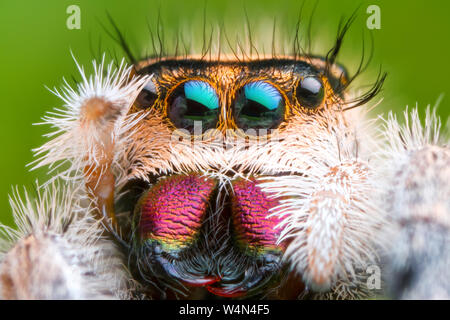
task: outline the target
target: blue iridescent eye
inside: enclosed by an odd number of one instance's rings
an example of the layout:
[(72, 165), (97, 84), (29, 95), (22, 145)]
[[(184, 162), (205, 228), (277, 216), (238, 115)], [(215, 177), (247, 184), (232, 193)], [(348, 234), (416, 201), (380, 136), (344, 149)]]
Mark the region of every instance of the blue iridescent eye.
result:
[(282, 100), (282, 96), (275, 87), (270, 84), (266, 82), (260, 81), (256, 81), (258, 82), (253, 82), (248, 84), (244, 86), (245, 96), (247, 99), (256, 102), (260, 104), (269, 110), (274, 110), (278, 108)]
[(197, 102), (203, 105), (211, 110), (218, 109), (219, 107), (219, 100), (217, 95), (214, 89), (208, 83), (201, 81), (189, 81), (184, 84), (184, 88), (186, 99), (192, 100)]
[(277, 127), (283, 119), (285, 110), (284, 101), (282, 96), (278, 89), (268, 82), (262, 81), (257, 81), (246, 84), (238, 94), (234, 106), (235, 119), (238, 126), (242, 129), (252, 128), (253, 129), (271, 129)]
[(174, 90), (168, 100), (168, 115), (176, 127), (193, 131), (195, 123), (200, 124), (202, 131), (215, 127), (218, 118), (219, 102), (218, 96), (214, 88), (208, 82), (197, 80), (192, 80), (184, 83)]

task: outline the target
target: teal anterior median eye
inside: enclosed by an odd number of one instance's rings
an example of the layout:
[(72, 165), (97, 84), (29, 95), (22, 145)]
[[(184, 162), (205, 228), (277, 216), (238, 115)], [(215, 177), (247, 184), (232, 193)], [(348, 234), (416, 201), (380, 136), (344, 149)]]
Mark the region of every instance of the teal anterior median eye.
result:
[[(215, 127), (218, 119), (219, 99), (215, 90), (208, 82), (197, 80), (192, 80), (184, 83), (177, 88), (171, 95), (168, 100), (169, 104), (168, 113), (169, 117), (177, 128), (185, 129), (196, 132), (203, 131)], [(198, 129), (193, 127), (199, 125)]]
[(256, 81), (258, 82), (253, 82), (248, 84), (244, 86), (245, 96), (248, 100), (256, 102), (260, 104), (269, 110), (274, 110), (278, 108), (282, 100), (281, 95), (275, 87), (270, 84), (266, 82), (260, 81)]
[(218, 109), (219, 107), (219, 100), (217, 95), (214, 89), (207, 83), (203, 81), (189, 81), (184, 84), (184, 88), (186, 99), (192, 100), (197, 102), (201, 104), (211, 110)]
[(234, 106), (234, 112), (237, 125), (242, 129), (271, 129), (277, 127), (284, 118), (285, 107), (283, 98), (278, 89), (268, 82), (262, 81), (257, 81), (246, 84), (238, 94)]

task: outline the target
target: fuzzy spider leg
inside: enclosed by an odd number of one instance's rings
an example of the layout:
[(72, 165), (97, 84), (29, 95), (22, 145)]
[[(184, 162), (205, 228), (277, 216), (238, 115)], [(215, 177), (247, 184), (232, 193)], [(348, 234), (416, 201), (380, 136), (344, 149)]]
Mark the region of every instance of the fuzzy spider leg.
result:
[(405, 110), (403, 126), (391, 113), (384, 122), (383, 132), (386, 142), (381, 161), (384, 180), (382, 184), (386, 190), (382, 205), (388, 215), (390, 222), (385, 229), (385, 237), (391, 245), (386, 252), (387, 269), (385, 282), (390, 285), (388, 295), (397, 299), (450, 299), (450, 157), (449, 139), (441, 130), (441, 124), (434, 111), (427, 109), (424, 124), (421, 123), (417, 108), (409, 112)]
[(123, 255), (113, 243), (103, 235), (105, 229), (93, 214), (93, 208), (82, 205), (83, 199), (79, 196), (77, 188), (61, 183), (51, 183), (39, 189), (36, 195), (31, 195), (25, 191), (21, 196), (17, 189), (10, 198), (11, 207), (17, 230), (4, 226), (0, 226), (2, 241), (0, 247), (0, 299), (128, 299), (133, 285), (127, 270), (123, 264)]
[[(291, 176), (281, 177), (276, 180), (262, 183), (263, 190), (286, 200), (279, 200), (282, 204), (273, 210), (282, 220), (279, 226), (282, 230), (279, 242), (287, 241), (289, 244), (285, 253), (285, 260), (289, 262), (292, 270), (300, 275), (314, 298), (348, 299), (366, 297), (372, 294), (366, 283), (368, 276), (366, 270), (370, 266), (378, 263), (377, 249), (383, 244), (376, 233), (384, 223), (383, 213), (377, 206), (378, 191), (374, 183), (375, 169), (370, 161), (372, 156), (369, 150), (375, 148), (376, 141), (363, 133), (371, 131), (369, 123), (365, 123), (365, 128), (358, 129), (348, 125), (344, 119), (339, 117), (337, 122), (332, 120), (318, 132), (308, 148), (307, 158), (304, 162), (309, 165), (302, 176)], [(347, 119), (351, 116), (360, 119), (354, 123), (363, 123), (363, 115), (356, 111), (346, 115)]]
[(128, 142), (128, 138), (122, 134), (131, 128), (140, 120), (143, 115), (138, 113), (131, 116), (127, 116), (128, 111), (138, 94), (149, 77), (133, 77), (133, 67), (126, 67), (124, 59), (116, 69), (111, 62), (107, 67), (104, 58), (99, 65), (93, 62), (94, 72), (93, 76), (87, 77), (83, 68), (77, 63), (82, 79), (76, 88), (72, 88), (66, 81), (61, 90), (54, 89), (52, 92), (63, 100), (65, 104), (63, 109), (59, 109), (43, 118), (44, 123), (56, 128), (56, 131), (47, 136), (54, 138), (35, 151), (36, 155), (41, 157), (35, 162), (35, 168), (45, 166), (53, 168), (57, 162), (59, 167), (63, 162), (68, 162), (68, 168), (57, 174), (54, 178), (61, 178), (74, 182), (84, 182), (87, 190), (96, 205), (96, 214), (98, 219), (103, 219), (104, 214), (111, 220), (110, 224), (115, 227), (116, 221), (114, 206), (115, 179), (121, 174), (121, 169), (117, 164), (117, 151)]
[(114, 232), (115, 216), (113, 205), (115, 180), (121, 173), (121, 169), (117, 164), (117, 149), (129, 142), (123, 133), (133, 127), (143, 114), (127, 116), (127, 112), (149, 77), (133, 77), (132, 67), (126, 67), (124, 61), (115, 69), (113, 62), (106, 67), (104, 58), (99, 65), (94, 62), (94, 75), (87, 77), (83, 68), (77, 64), (82, 80), (74, 89), (65, 80), (61, 92), (56, 89), (51, 91), (63, 100), (64, 106), (48, 114), (43, 120), (54, 128), (54, 132), (47, 135), (51, 140), (34, 151), (39, 158), (34, 162), (34, 168), (48, 166), (54, 175), (48, 182), (38, 188), (36, 201), (25, 192), (23, 201), (16, 191), (10, 201), (19, 231), (3, 226), (1, 230), (4, 237), (0, 252), (0, 297), (4, 299), (94, 299), (129, 298), (133, 282), (123, 262), (125, 258), (119, 249), (105, 232), (105, 226)]

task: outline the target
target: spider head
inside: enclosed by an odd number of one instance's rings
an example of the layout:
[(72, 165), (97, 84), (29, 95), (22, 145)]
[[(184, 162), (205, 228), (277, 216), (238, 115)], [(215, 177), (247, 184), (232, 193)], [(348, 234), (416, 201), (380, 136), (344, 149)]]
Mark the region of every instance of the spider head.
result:
[(139, 66), (138, 74), (151, 75), (130, 110), (130, 116), (135, 115), (140, 119), (129, 131), (129, 142), (120, 162), (126, 164), (127, 172), (117, 184), (123, 197), (118, 200), (116, 206), (133, 213), (133, 250), (141, 276), (170, 287), (204, 287), (215, 295), (230, 297), (265, 294), (278, 285), (288, 272), (282, 257), (288, 241), (279, 241), (282, 220), (277, 213), (283, 200), (265, 193), (259, 185), (261, 179), (277, 180), (279, 176), (294, 175), (300, 178), (308, 173), (307, 153), (318, 132), (327, 126), (328, 120), (339, 115), (345, 100), (344, 88), (348, 79), (344, 70), (336, 66), (329, 68), (325, 59), (311, 57), (307, 59), (277, 59), (242, 61), (208, 61), (192, 58), (142, 62)]

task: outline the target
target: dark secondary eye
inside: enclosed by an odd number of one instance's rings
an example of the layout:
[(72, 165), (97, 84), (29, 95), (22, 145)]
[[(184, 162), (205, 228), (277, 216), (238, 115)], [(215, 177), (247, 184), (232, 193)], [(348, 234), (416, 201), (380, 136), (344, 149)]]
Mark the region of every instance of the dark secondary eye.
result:
[(296, 98), (299, 103), (303, 107), (310, 109), (314, 109), (321, 105), (324, 98), (324, 89), (323, 84), (321, 80), (315, 76), (308, 76), (300, 80), (298, 85), (296, 89)]
[(187, 81), (174, 90), (168, 100), (168, 116), (176, 127), (182, 129), (186, 129), (192, 132), (194, 129), (194, 124), (199, 125), (201, 124), (202, 131), (213, 128), (216, 126), (218, 116), (219, 104), (219, 99), (217, 93), (211, 85), (203, 81), (194, 80), (192, 81)]
[(238, 95), (234, 106), (234, 110), (236, 122), (239, 128), (244, 129), (269, 129), (277, 127), (283, 119), (285, 108), (284, 101), (279, 91), (274, 86), (267, 82), (261, 81), (255, 81), (245, 85)]
[(149, 80), (149, 81), (144, 87), (136, 99), (135, 104), (138, 107), (144, 109), (148, 108), (154, 105), (158, 97), (158, 93), (157, 92), (156, 87), (152, 80)]

